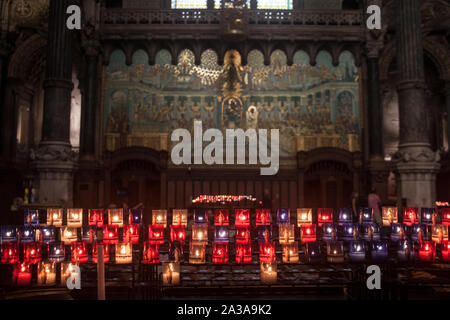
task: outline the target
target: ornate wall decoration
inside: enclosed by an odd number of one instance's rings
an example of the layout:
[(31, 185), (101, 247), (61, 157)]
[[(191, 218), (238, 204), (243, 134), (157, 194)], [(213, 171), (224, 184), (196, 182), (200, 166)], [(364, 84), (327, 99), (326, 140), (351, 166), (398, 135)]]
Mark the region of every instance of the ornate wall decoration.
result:
[(49, 8), (49, 0), (13, 0), (12, 4), (11, 17), (11, 25), (18, 26), (36, 26), (47, 17)]
[(104, 118), (105, 123), (106, 149), (112, 151), (125, 146), (151, 146), (160, 151), (163, 136), (167, 138), (174, 129), (185, 128), (192, 130), (194, 120), (202, 120), (204, 129), (211, 128), (225, 129), (234, 127), (249, 128), (280, 129), (280, 157), (294, 157), (298, 151), (305, 151), (321, 147), (338, 147), (352, 152), (360, 150), (359, 73), (351, 53), (345, 50), (340, 56), (338, 66), (333, 66), (331, 53), (320, 51), (317, 57), (315, 66), (311, 66), (308, 54), (303, 51), (295, 52), (293, 65), (288, 66), (286, 56), (282, 50), (273, 50), (269, 66), (264, 65), (262, 53), (256, 50), (249, 51), (246, 65), (242, 65), (242, 58), (236, 50), (226, 51), (223, 67), (218, 65), (217, 53), (209, 49), (202, 53), (200, 65), (195, 65), (193, 52), (186, 49), (179, 54), (177, 65), (171, 65), (172, 57), (168, 51), (162, 49), (156, 56), (155, 65), (148, 65), (148, 55), (143, 50), (135, 51), (130, 67), (125, 64), (126, 57), (122, 51), (114, 51), (106, 70)]

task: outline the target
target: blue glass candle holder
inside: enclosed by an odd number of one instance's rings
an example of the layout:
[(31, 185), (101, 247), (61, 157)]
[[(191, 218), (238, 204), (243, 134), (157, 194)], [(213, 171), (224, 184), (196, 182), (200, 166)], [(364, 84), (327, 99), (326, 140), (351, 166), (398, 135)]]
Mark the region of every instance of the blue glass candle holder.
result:
[(338, 224), (341, 226), (347, 223), (353, 223), (353, 212), (351, 208), (340, 208), (338, 211)]
[(388, 245), (386, 241), (372, 241), (370, 245), (371, 250), (371, 254), (372, 260), (379, 261), (386, 260), (388, 257)]
[(320, 243), (318, 242), (309, 242), (307, 243), (306, 244), (306, 256), (309, 263), (317, 263), (321, 262), (321, 254)]
[(395, 242), (401, 240), (401, 239), (406, 237), (406, 233), (405, 232), (406, 230), (404, 225), (400, 223), (392, 223), (391, 226), (390, 240)]
[(419, 240), (419, 235), (421, 231), (423, 234), (424, 239), (426, 239), (428, 238), (426, 225), (424, 224), (412, 224), (411, 229), (411, 239), (416, 242), (420, 241)]
[(88, 243), (92, 243), (95, 241), (97, 241), (97, 227), (92, 225), (90, 226), (83, 226), (81, 230), (82, 234), (82, 239), (83, 241), (87, 241)]
[(352, 240), (349, 245), (349, 257), (350, 261), (357, 262), (361, 262), (365, 261), (366, 257), (366, 245), (364, 241), (362, 240)]
[(209, 223), (208, 222), (208, 219), (207, 210), (200, 209), (196, 209), (194, 212), (194, 223), (198, 225), (205, 224)]
[(435, 208), (421, 208), (421, 224), (432, 225), (433, 223), (433, 217), (436, 217), (437, 213)]
[(414, 257), (414, 244), (410, 240), (404, 239), (397, 242), (397, 256), (398, 260), (403, 261), (408, 261), (413, 259)]
[[(380, 227), (375, 223), (366, 223), (368, 224), (364, 224), (363, 227), (364, 238), (366, 241), (375, 240), (380, 240)], [(371, 240), (370, 238), (370, 234), (369, 232), (370, 228), (371, 228), (373, 232), (373, 236)]]
[(369, 224), (373, 223), (373, 209), (371, 208), (360, 208), (360, 222), (363, 224)]
[(350, 241), (355, 239), (355, 235), (356, 233), (356, 238), (359, 238), (359, 231), (358, 224), (354, 223), (348, 223), (343, 225), (343, 240), (346, 241)]
[(25, 210), (24, 215), (24, 225), (40, 226), (38, 225), (40, 224), (39, 217), (39, 210)]
[(214, 233), (215, 237), (214, 237), (216, 242), (229, 242), (229, 231), (227, 226), (217, 226), (215, 227), (215, 231)]
[(36, 230), (34, 227), (28, 226), (22, 226), (20, 229), (21, 238), (21, 242), (24, 243), (31, 242), (35, 242), (36, 240)]
[(337, 226), (334, 224), (323, 224), (322, 227), (322, 239), (325, 241), (336, 240), (337, 238), (337, 231), (338, 233)]
[(2, 243), (9, 242), (16, 242), (17, 240), (17, 228), (14, 226), (2, 226), (1, 229), (1, 239)]
[(184, 262), (184, 254), (183, 247), (182, 243), (178, 241), (174, 241), (169, 243), (169, 261), (176, 262)]
[(278, 225), (285, 224), (290, 224), (290, 211), (289, 209), (281, 208), (277, 210), (277, 223)]
[(129, 209), (129, 224), (142, 224), (143, 222), (143, 209)]
[(52, 242), (48, 244), (48, 258), (50, 262), (54, 262), (59, 263), (65, 261), (65, 246), (63, 242)]
[(40, 229), (40, 236), (43, 242), (46, 243), (54, 242), (56, 239), (56, 228), (53, 226), (42, 226)]
[(272, 241), (272, 235), (271, 226), (258, 226), (257, 231), (258, 229), (258, 237), (257, 235), (258, 242), (268, 242)]

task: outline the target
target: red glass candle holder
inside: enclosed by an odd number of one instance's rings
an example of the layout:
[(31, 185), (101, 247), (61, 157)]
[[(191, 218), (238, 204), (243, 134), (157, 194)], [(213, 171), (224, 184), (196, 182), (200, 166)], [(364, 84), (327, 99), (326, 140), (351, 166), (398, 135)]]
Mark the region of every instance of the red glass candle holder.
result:
[(271, 210), (269, 209), (256, 209), (256, 226), (262, 226), (271, 225)]
[(450, 241), (447, 240), (442, 242), (441, 247), (442, 257), (443, 261), (448, 262), (450, 261)]
[(250, 210), (248, 209), (236, 209), (235, 212), (235, 224), (236, 226), (245, 227), (249, 227), (250, 225)]
[[(109, 263), (110, 259), (109, 250), (109, 245), (107, 244), (103, 244), (103, 257), (104, 263)], [(92, 259), (93, 263), (98, 263), (98, 245), (95, 241), (93, 244), (92, 251)]]
[(263, 263), (272, 263), (276, 261), (275, 248), (275, 242), (260, 242), (259, 245), (260, 253), (259, 251), (260, 258), (260, 262)]
[(104, 223), (104, 218), (103, 220), (104, 213), (103, 209), (89, 209), (88, 212), (88, 224), (91, 225), (99, 227), (103, 227)]
[(212, 259), (214, 264), (224, 264), (228, 263), (228, 243), (224, 242), (214, 242), (213, 245)]
[(184, 243), (186, 240), (186, 229), (184, 225), (171, 225), (170, 228), (170, 234), (171, 242), (178, 241), (182, 243)]
[(322, 227), (322, 224), (327, 223), (333, 223), (333, 208), (319, 208), (318, 211), (318, 223), (319, 227)]
[(41, 248), (41, 244), (37, 242), (31, 242), (29, 243), (24, 243), (23, 246), (23, 251), (24, 255), (23, 260), (26, 264), (35, 264), (40, 262), (41, 260), (41, 253), (42, 249)]
[(246, 243), (250, 242), (250, 228), (248, 227), (236, 227), (235, 242), (238, 243)]
[(153, 264), (158, 263), (160, 262), (159, 257), (159, 246), (158, 244), (154, 244), (149, 241), (144, 242), (143, 260), (143, 264)]
[(8, 242), (6, 243), (2, 243), (1, 246), (1, 263), (4, 264), (14, 264), (19, 262), (19, 245), (15, 242)]
[(87, 242), (83, 241), (78, 241), (71, 244), (71, 261), (75, 263), (84, 263), (88, 262), (88, 257)]
[(124, 242), (130, 242), (133, 244), (138, 244), (139, 242), (140, 225), (138, 224), (125, 224), (123, 230), (123, 236)]
[(252, 262), (252, 252), (251, 243), (237, 243), (236, 246), (236, 263), (241, 264), (248, 264)]
[(403, 208), (403, 223), (409, 227), (410, 227), (414, 224), (415, 224), (419, 223), (418, 218), (418, 208), (411, 208), (407, 207), (409, 208)]
[(117, 244), (118, 242), (118, 226), (116, 225), (106, 225), (103, 229), (103, 242), (107, 244)]
[(160, 224), (156, 225), (149, 225), (148, 239), (149, 239), (150, 243), (155, 244), (163, 244), (164, 242), (164, 225)]
[(300, 229), (301, 233), (301, 241), (302, 243), (315, 242), (317, 238), (316, 225), (314, 224), (308, 224), (310, 225), (303, 224), (305, 225), (301, 225)]
[(448, 226), (450, 226), (450, 208), (442, 208), (442, 224)]
[(419, 243), (419, 252), (418, 250), (419, 258), (422, 262), (423, 261), (433, 262), (435, 260), (436, 250), (436, 246), (434, 241), (430, 241), (426, 240)]
[(214, 225), (217, 226), (228, 226), (229, 224), (229, 210), (227, 209), (215, 209), (214, 212)]
[(31, 278), (32, 274), (30, 265), (26, 263), (20, 263), (22, 264), (17, 264), (14, 266), (13, 275), (13, 285), (20, 286), (27, 286), (31, 285)]

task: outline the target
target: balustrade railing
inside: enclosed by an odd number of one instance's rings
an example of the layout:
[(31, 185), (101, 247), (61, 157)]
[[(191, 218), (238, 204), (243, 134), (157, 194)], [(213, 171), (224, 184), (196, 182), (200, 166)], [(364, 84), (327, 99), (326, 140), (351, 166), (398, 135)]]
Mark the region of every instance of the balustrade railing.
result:
[[(220, 24), (222, 10), (210, 10), (192, 9), (188, 10), (180, 9), (105, 9), (102, 13), (102, 25), (173, 25), (188, 24), (209, 25)], [(355, 10), (347, 11), (343, 10), (341, 11), (331, 10), (327, 11), (307, 10), (246, 10), (245, 15), (249, 25), (256, 25), (278, 24), (291, 25), (307, 25), (330, 26), (359, 26), (363, 25), (363, 12)]]

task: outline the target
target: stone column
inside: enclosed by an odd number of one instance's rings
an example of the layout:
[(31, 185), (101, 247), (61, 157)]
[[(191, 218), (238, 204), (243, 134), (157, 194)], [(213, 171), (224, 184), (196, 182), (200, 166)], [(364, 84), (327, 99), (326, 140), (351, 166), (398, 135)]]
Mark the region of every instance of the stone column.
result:
[(42, 135), (42, 140), (38, 150), (32, 153), (31, 157), (39, 174), (38, 181), (38, 198), (41, 203), (60, 204), (67, 206), (73, 206), (73, 173), (77, 159), (77, 155), (72, 150), (70, 143), (70, 124), (71, 92), (73, 88), (72, 77), (72, 51), (73, 31), (68, 30), (66, 26), (67, 15), (66, 11), (68, 6), (78, 2), (74, 0), (50, 0), (48, 42), (46, 70), (46, 78), (44, 82), (45, 95), (44, 100), (44, 111)]
[(449, 147), (449, 153), (450, 151), (450, 80), (447, 80), (445, 84), (445, 97), (446, 101), (447, 119), (447, 140)]
[[(0, 141), (1, 141), (0, 148), (0, 155), (5, 157), (6, 147), (10, 143), (5, 143), (6, 138), (6, 134), (5, 130), (6, 128), (5, 124), (7, 117), (5, 93), (7, 72), (8, 61), (10, 49), (8, 45), (6, 45), (2, 38), (0, 45), (0, 123), (1, 127), (0, 130), (1, 134)], [(0, 5), (2, 5), (1, 1)]]
[(98, 41), (94, 40), (88, 40), (83, 43), (86, 60), (86, 75), (83, 87), (83, 93), (81, 113), (81, 125), (80, 148), (80, 160), (95, 160), (96, 150), (96, 145), (97, 109), (99, 100), (98, 97), (98, 85), (101, 80), (98, 75), (98, 68), (100, 49), (100, 45)]
[(405, 198), (408, 206), (417, 207), (430, 207), (434, 205), (436, 194), (436, 173), (440, 170), (439, 159), (439, 154), (432, 151), (430, 146), (429, 131), (426, 120), (425, 92), (423, 50), (419, 0), (405, 0), (396, 2), (397, 7), (396, 11), (397, 23), (396, 29), (397, 45), (397, 63), (399, 80), (397, 84), (397, 89), (399, 97), (400, 137), (399, 150), (395, 157), (398, 186), (399, 202)]
[(383, 139), (383, 126), (382, 101), (379, 76), (379, 55), (384, 43), (382, 34), (368, 30), (367, 33), (366, 50), (367, 74), (367, 85), (368, 123), (369, 161), (368, 166), (370, 178), (370, 182), (369, 189), (375, 188), (383, 201), (387, 201), (387, 191), (389, 171), (387, 164), (384, 160)]

